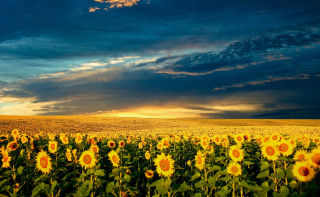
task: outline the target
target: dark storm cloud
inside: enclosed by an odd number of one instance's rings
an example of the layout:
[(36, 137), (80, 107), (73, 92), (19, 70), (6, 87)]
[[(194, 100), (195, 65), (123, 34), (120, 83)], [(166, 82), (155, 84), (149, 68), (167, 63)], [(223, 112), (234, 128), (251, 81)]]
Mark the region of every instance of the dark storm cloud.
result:
[(213, 44), (223, 43), (241, 37), (255, 36), (269, 28), (282, 27), (283, 23), (290, 24), (295, 24), (296, 20), (285, 19), (285, 17), (297, 13), (302, 12), (319, 3), (311, 0), (307, 6), (302, 1), (270, 1), (266, 2), (240, 1), (223, 2), (213, 1), (179, 1), (150, 1), (150, 5), (143, 1), (139, 2), (137, 6), (119, 9), (110, 9), (109, 11), (99, 10), (93, 13), (88, 13), (88, 8), (94, 6), (103, 6), (103, 4), (91, 1), (47, 1), (29, 0), (27, 1), (9, 1), (3, 2), (0, 17), (3, 21), (0, 25), (0, 29), (6, 29), (0, 33), (0, 43), (8, 41), (15, 44), (1, 46), (2, 55), (7, 55), (16, 58), (66, 58), (82, 56), (97, 56), (101, 55), (118, 56), (125, 54), (141, 54), (152, 53), (163, 50), (185, 49), (195, 47), (207, 47)]
[[(168, 0), (142, 1), (130, 8), (89, 11), (89, 7), (97, 6), (101, 8), (106, 5), (97, 2), (82, 0), (59, 1), (15, 0), (3, 2), (0, 13), (0, 61), (0, 97), (7, 98), (32, 99), (32, 104), (43, 103), (50, 103), (37, 109), (40, 114), (68, 115), (83, 114), (90, 112), (129, 109), (146, 106), (167, 107), (178, 107), (198, 111), (202, 117), (213, 118), (273, 118), (290, 117), (319, 118), (314, 109), (319, 109), (319, 90), (320, 76), (319, 31), (320, 17), (318, 13), (320, 4), (319, 0), (306, 1), (258, 1), (244, 0), (222, 1), (188, 0)], [(98, 67), (87, 70), (72, 70), (74, 65), (79, 66), (89, 62), (111, 63), (109, 57), (140, 56), (153, 60), (143, 63), (131, 63)], [(9, 76), (11, 81), (2, 82)], [(12, 81), (14, 77), (20, 80)]]

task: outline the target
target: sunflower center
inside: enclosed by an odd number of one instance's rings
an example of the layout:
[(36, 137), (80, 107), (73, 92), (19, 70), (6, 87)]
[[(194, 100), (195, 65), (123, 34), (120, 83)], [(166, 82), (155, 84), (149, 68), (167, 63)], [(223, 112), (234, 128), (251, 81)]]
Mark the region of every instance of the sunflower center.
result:
[(114, 155), (112, 156), (112, 160), (114, 163), (118, 163), (118, 159), (116, 155)]
[(55, 150), (55, 144), (51, 144), (50, 147), (52, 150)]
[(48, 162), (48, 158), (47, 157), (43, 157), (40, 159), (40, 163), (41, 167), (46, 168), (47, 168)]
[(17, 144), (14, 143), (12, 146), (13, 149), (16, 149), (17, 148)]
[(277, 136), (273, 136), (272, 138), (273, 140), (277, 140)]
[(298, 171), (300, 175), (304, 176), (308, 176), (309, 174), (309, 169), (306, 167), (300, 167)]
[(207, 143), (208, 142), (204, 141), (202, 142), (203, 146), (207, 146)]
[(78, 140), (80, 141), (81, 140), (81, 136), (78, 136)]
[(283, 143), (284, 144), (280, 144), (279, 149), (280, 151), (284, 152), (288, 151), (289, 148), (287, 144)]
[(217, 142), (221, 141), (220, 140), (220, 138), (216, 137), (215, 140)]
[(233, 173), (237, 173), (238, 172), (238, 168), (235, 166), (234, 165), (231, 169), (232, 174)]
[(315, 139), (314, 142), (317, 142), (315, 143), (319, 142), (319, 139)]
[(314, 154), (312, 158), (311, 157), (312, 162), (317, 163), (315, 164), (320, 165), (320, 153), (315, 153), (317, 154)]
[(160, 162), (160, 168), (164, 171), (168, 171), (170, 168), (170, 164), (168, 160), (166, 159), (165, 161), (163, 158)]
[(275, 154), (275, 149), (273, 147), (269, 146), (266, 148), (266, 152), (268, 155), (272, 155), (271, 156)]
[(200, 164), (202, 163), (201, 156), (198, 156), (197, 159), (197, 163)]
[(240, 156), (240, 152), (237, 150), (233, 150), (232, 154), (233, 154), (234, 157), (238, 158)]
[(97, 152), (97, 148), (95, 147), (94, 147), (91, 149), (95, 152)]
[(3, 160), (4, 164), (6, 161), (7, 163), (8, 157), (4, 157)]
[(246, 135), (244, 135), (245, 140), (248, 140), (250, 138)]
[(237, 141), (241, 141), (242, 139), (239, 135), (237, 138)]
[(112, 143), (111, 141), (110, 146), (113, 147), (114, 145), (113, 141)]
[(299, 155), (298, 158), (298, 160), (302, 161), (305, 160), (305, 155)]
[(92, 159), (90, 155), (85, 155), (83, 158), (84, 163), (86, 164), (90, 164), (92, 160)]
[(121, 142), (120, 145), (121, 146), (123, 147), (124, 146), (124, 142)]

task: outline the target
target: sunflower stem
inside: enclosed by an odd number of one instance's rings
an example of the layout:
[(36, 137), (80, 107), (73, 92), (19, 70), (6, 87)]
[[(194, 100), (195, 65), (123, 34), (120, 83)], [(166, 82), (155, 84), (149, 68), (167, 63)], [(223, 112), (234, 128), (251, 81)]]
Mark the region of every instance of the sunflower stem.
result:
[[(275, 185), (276, 183), (275, 188), (276, 193), (277, 191), (277, 179), (275, 176), (274, 181)], [(273, 163), (273, 170), (276, 175), (276, 167), (275, 169), (276, 165), (274, 160)]]
[[(235, 197), (235, 181), (232, 182), (232, 183), (233, 190), (232, 195), (232, 197)], [(235, 179), (235, 176), (233, 174), (233, 180)]]

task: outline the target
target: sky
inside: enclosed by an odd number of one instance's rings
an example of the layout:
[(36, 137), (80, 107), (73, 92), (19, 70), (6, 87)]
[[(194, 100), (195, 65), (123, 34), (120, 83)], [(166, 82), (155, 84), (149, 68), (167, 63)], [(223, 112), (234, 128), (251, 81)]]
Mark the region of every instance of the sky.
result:
[(282, 118), (320, 119), (320, 0), (229, 0), (225, 1), (211, 0), (60, 0), (53, 1), (35, 0), (12, 0), (1, 2), (0, 16), (0, 115), (95, 115), (111, 117), (176, 118), (248, 118), (253, 119)]

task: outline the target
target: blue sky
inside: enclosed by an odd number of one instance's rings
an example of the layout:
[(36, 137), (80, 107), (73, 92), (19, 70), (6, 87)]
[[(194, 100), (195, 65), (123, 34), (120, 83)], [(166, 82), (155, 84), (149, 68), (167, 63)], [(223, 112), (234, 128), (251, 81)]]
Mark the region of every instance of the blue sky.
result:
[(186, 118), (320, 118), (320, 105), (318, 101), (320, 93), (320, 2), (316, 0), (305, 1), (297, 0), (267, 1), (239, 0), (235, 1), (197, 0), (122, 0), (112, 3), (107, 0), (73, 0), (65, 1), (13, 0), (2, 3), (0, 15), (0, 109), (1, 115), (83, 115), (90, 114), (119, 117)]

